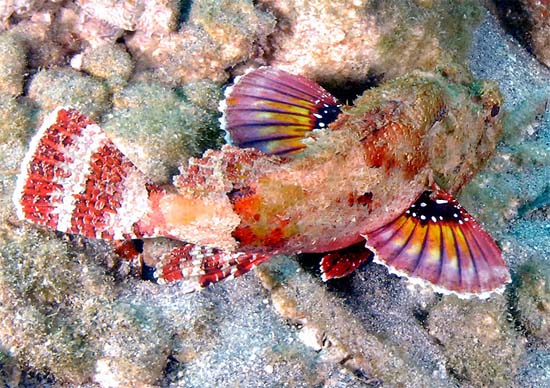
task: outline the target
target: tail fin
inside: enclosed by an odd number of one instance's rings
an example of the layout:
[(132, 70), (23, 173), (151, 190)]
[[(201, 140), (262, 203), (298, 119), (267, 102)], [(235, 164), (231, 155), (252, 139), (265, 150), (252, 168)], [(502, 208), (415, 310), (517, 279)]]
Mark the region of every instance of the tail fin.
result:
[(152, 206), (151, 197), (162, 193), (162, 189), (149, 183), (145, 175), (117, 149), (98, 125), (74, 109), (68, 108), (58, 108), (47, 117), (30, 144), (30, 148), (23, 161), (13, 198), (19, 218), (50, 227), (62, 232), (80, 234), (88, 237), (108, 239), (124, 239), (150, 237), (155, 233), (143, 221)]
[(179, 281), (183, 284), (184, 291), (188, 292), (192, 292), (222, 280), (239, 276), (249, 271), (258, 265), (268, 260), (271, 256), (262, 254), (251, 254), (239, 252), (231, 253), (221, 250), (198, 246), (193, 244), (186, 244), (175, 248), (170, 252), (164, 255), (157, 266), (155, 276), (160, 283)]
[(446, 294), (452, 293), (462, 298), (476, 297), (487, 298), (494, 292), (501, 292), (510, 280), (510, 274), (499, 249), (491, 237), (460, 205), (450, 194), (436, 188), (435, 191), (426, 191), (419, 198), (405, 213), (392, 222), (375, 231), (366, 234), (367, 247), (375, 252), (374, 261), (389, 268), (390, 272), (406, 277), (416, 283), (431, 285), (438, 292)]

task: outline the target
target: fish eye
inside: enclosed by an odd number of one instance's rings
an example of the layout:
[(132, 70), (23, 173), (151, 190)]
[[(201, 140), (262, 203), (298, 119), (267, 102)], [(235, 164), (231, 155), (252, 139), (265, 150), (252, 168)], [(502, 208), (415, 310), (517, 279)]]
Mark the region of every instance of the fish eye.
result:
[(494, 117), (498, 115), (500, 111), (500, 106), (497, 104), (495, 104), (491, 109), (491, 117)]

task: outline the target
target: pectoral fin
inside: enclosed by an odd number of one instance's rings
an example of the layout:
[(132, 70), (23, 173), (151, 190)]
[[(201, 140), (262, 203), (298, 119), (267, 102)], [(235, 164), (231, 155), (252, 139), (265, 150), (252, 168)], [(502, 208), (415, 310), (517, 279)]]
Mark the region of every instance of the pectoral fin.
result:
[(226, 140), (231, 144), (244, 148), (255, 148), (267, 154), (275, 154), (287, 157), (297, 153), (306, 147), (302, 141), (312, 130), (326, 128), (340, 113), (340, 105), (337, 100), (318, 84), (304, 77), (292, 74), (270, 67), (260, 67), (236, 79), (234, 85), (228, 88), (225, 94), (226, 98), (221, 103), (219, 108), (223, 115), (220, 121), (227, 134)]
[(450, 194), (437, 188), (433, 191), (425, 191), (408, 210), (395, 220), (377, 230), (366, 234), (366, 246), (375, 252), (374, 261), (387, 267), (392, 273), (409, 278), (413, 282), (431, 286), (438, 292), (446, 294), (451, 293), (463, 298), (474, 296), (486, 299), (492, 292), (501, 292), (510, 280), (510, 275), (499, 248), (489, 235), (461, 206)]

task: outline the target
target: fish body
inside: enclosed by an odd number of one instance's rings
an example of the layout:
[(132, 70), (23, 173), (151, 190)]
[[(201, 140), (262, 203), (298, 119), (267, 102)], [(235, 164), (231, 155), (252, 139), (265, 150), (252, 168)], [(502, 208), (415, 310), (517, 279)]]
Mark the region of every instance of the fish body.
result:
[[(258, 249), (277, 253), (320, 252), (342, 248), (361, 240), (360, 235), (383, 226), (406, 210), (424, 190), (430, 186), (434, 177), (441, 176), (455, 191), (474, 174), (467, 166), (484, 163), (477, 155), (486, 153), (494, 145), (485, 139), (487, 126), (492, 126), (492, 130), (497, 136), (500, 130), (498, 120), (480, 104), (470, 103), (469, 111), (456, 101), (457, 97), (448, 90), (451, 85), (458, 89), (451, 92), (465, 100), (470, 96), (466, 87), (454, 85), (440, 77), (414, 75), (406, 79), (391, 83), (361, 97), (354, 106), (346, 110), (325, 130), (318, 130), (304, 142), (308, 145), (297, 156), (283, 162), (280, 157), (267, 155), (246, 149), (226, 147), (219, 151), (209, 151), (201, 160), (193, 160), (175, 180), (175, 185), (183, 192), (194, 198), (229, 197), (233, 211), (239, 216), (239, 225), (230, 233), (238, 239), (238, 248), (242, 250)], [(477, 136), (451, 130), (442, 120), (471, 120), (476, 115)], [(465, 140), (471, 143), (460, 148), (447, 148), (445, 142), (460, 143)], [(499, 105), (498, 94), (491, 90), (490, 103)], [(446, 159), (456, 161), (442, 168), (440, 150)], [(209, 243), (208, 239), (194, 243), (202, 244)], [(369, 101), (367, 106), (362, 105), (362, 101)], [(458, 105), (460, 110), (454, 109), (453, 105)]]
[[(192, 158), (174, 179), (173, 188), (153, 186), (129, 161), (106, 140), (95, 146), (100, 154), (104, 143), (115, 156), (116, 183), (108, 176), (82, 177), (80, 185), (60, 183), (46, 195), (40, 193), (29, 171), (45, 170), (45, 160), (67, 158), (66, 146), (57, 146), (44, 157), (42, 147), (50, 146), (52, 135), (58, 143), (86, 136), (92, 123), (70, 124), (82, 119), (78, 112), (61, 108), (41, 130), (24, 163), (15, 199), (21, 217), (67, 232), (102, 238), (141, 238), (163, 236), (187, 242), (162, 258), (159, 273), (160, 279), (188, 281), (190, 290), (245, 272), (273, 255), (312, 252), (326, 253), (321, 264), (324, 279), (345, 276), (371, 257), (394, 272), (433, 286), (438, 291), (455, 293), (460, 296), (485, 295), (501, 288), (510, 278), (496, 244), (451, 196), (471, 178), (493, 151), (500, 131), (499, 114), (500, 96), (496, 88), (488, 84), (454, 82), (439, 74), (415, 73), (367, 91), (349, 107), (344, 107), (326, 91), (311, 81), (271, 68), (260, 68), (239, 78), (227, 92), (222, 108), (224, 126), (233, 145), (207, 151), (201, 158)], [(108, 209), (111, 215), (107, 222), (102, 211), (95, 219), (74, 209), (97, 209), (97, 193), (84, 199), (90, 180), (103, 180), (108, 192), (126, 194)], [(64, 170), (49, 176), (73, 176), (70, 160), (61, 166), (49, 161), (46, 169)], [(66, 131), (71, 124), (75, 133), (59, 139), (49, 133)], [(35, 216), (48, 207), (33, 207), (39, 200), (50, 205), (47, 215)], [(78, 225), (77, 229), (58, 224), (59, 217)], [(70, 153), (96, 159), (94, 151)], [(136, 210), (125, 218), (119, 216), (122, 208)], [(77, 149), (97, 140), (74, 142)], [(62, 205), (52, 206), (52, 197)], [(40, 142), (49, 137), (47, 146)]]

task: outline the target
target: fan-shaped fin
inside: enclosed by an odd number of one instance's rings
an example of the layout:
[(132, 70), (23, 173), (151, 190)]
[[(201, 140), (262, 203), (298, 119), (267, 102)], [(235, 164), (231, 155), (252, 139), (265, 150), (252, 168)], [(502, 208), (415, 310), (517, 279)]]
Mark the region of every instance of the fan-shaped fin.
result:
[(375, 255), (374, 261), (384, 265), (393, 273), (404, 276), (417, 283), (431, 285), (437, 292), (452, 293), (464, 298), (475, 296), (486, 298), (493, 292), (500, 292), (510, 280), (509, 272), (498, 247), (488, 234), (460, 205), (450, 194), (436, 188), (434, 192), (426, 190), (404, 214), (388, 224), (365, 235), (367, 242), (366, 246), (374, 251)]
[(48, 116), (32, 140), (28, 151), (23, 161), (13, 198), (19, 218), (50, 227), (62, 232), (78, 234), (93, 238), (116, 239), (125, 239), (155, 236), (153, 229), (144, 224), (143, 220), (151, 209), (151, 197), (162, 195), (163, 189), (150, 183), (143, 173), (118, 150), (99, 126), (74, 109), (68, 108), (58, 108)]
[(232, 253), (216, 249), (206, 247), (202, 247), (192, 244), (186, 244), (173, 249), (162, 257), (157, 267), (155, 275), (159, 283), (164, 283), (178, 281), (183, 283), (182, 287), (185, 292), (192, 292), (222, 280), (239, 276), (249, 271), (261, 263), (269, 259), (271, 256), (263, 254), (251, 254), (239, 252)]
[(220, 105), (220, 111), (224, 114), (220, 120), (223, 128), (227, 133), (227, 142), (243, 148), (252, 147), (258, 149), (267, 154), (273, 154), (288, 156), (298, 152), (305, 147), (302, 141), (312, 130), (326, 128), (330, 122), (334, 121), (340, 112), (340, 105), (336, 99), (320, 86), (309, 79), (269, 67), (260, 67), (236, 79), (234, 85), (226, 90), (225, 99)]

